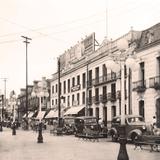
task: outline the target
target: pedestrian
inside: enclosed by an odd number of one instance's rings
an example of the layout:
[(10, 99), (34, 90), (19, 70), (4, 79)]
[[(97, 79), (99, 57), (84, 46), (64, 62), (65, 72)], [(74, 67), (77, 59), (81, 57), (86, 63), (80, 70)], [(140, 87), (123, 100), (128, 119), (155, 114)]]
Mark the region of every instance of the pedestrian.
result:
[(153, 136), (155, 133), (155, 131), (157, 127), (156, 126), (156, 117), (154, 115), (152, 121), (151, 125), (151, 129)]

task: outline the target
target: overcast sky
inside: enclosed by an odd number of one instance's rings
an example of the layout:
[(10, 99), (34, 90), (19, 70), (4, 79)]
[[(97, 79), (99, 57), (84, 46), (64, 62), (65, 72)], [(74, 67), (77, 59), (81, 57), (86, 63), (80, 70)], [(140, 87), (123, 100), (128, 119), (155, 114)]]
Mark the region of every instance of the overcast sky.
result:
[[(32, 40), (28, 47), (28, 83), (32, 85), (34, 80), (38, 80), (45, 76), (51, 79), (51, 75), (57, 71), (57, 57), (87, 35), (88, 35), (95, 31), (96, 39), (100, 44), (106, 35), (110, 39), (115, 39), (129, 31), (132, 26), (134, 30), (143, 30), (155, 24), (160, 22), (160, 0), (107, 0), (82, 0), (0, 0), (0, 78), (7, 78), (7, 93), (10, 93), (11, 90), (15, 90), (18, 95), (21, 88), (25, 88), (26, 80), (25, 63), (26, 59), (25, 54), (25, 45), (21, 36), (26, 36), (32, 39)], [(4, 83), (2, 79), (0, 79), (0, 89), (3, 94), (4, 92)]]

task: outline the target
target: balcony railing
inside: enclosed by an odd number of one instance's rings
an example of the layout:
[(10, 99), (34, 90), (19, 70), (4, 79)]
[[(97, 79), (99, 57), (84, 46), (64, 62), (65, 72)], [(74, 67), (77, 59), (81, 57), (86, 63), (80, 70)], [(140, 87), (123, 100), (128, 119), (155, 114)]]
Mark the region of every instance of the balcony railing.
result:
[(88, 105), (92, 105), (92, 97), (88, 97), (90, 98), (87, 98), (87, 103)]
[(95, 105), (96, 104), (100, 103), (100, 97), (98, 96), (94, 96), (92, 97), (92, 101)]
[(116, 93), (108, 93), (107, 96), (107, 100), (112, 102), (116, 101)]
[(96, 78), (92, 80), (92, 84), (95, 86), (100, 85), (106, 83), (112, 82), (113, 81), (117, 81), (115, 80), (119, 78), (119, 74), (113, 73), (109, 73), (109, 74), (99, 77)]
[(100, 96), (100, 102), (102, 103), (106, 103), (107, 101), (107, 94), (103, 94), (101, 95)]
[(144, 92), (146, 89), (146, 81), (145, 80), (141, 80), (139, 81), (133, 82), (133, 91), (142, 92)]
[(92, 87), (92, 80), (88, 80), (90, 81), (87, 81), (87, 87), (90, 88)]
[(156, 90), (160, 90), (160, 76), (155, 76), (157, 77), (153, 77), (149, 79), (149, 87), (151, 88), (155, 88)]

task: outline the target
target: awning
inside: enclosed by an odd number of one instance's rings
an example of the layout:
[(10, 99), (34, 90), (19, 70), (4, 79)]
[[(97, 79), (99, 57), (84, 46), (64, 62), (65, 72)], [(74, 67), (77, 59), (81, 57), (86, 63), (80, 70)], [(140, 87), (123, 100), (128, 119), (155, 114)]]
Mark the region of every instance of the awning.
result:
[(25, 113), (22, 118), (25, 118), (26, 117), (26, 113)]
[(39, 111), (37, 117), (34, 119), (43, 119), (46, 112), (47, 111)]
[(44, 117), (47, 118), (54, 118), (58, 117), (58, 113), (57, 115), (58, 111), (52, 110), (48, 111), (50, 112)]
[(34, 112), (29, 112), (28, 117), (29, 118), (31, 118), (33, 116)]
[(72, 107), (65, 112), (64, 115), (74, 115), (79, 113), (77, 112), (79, 112), (85, 107), (83, 106), (80, 106), (76, 107)]

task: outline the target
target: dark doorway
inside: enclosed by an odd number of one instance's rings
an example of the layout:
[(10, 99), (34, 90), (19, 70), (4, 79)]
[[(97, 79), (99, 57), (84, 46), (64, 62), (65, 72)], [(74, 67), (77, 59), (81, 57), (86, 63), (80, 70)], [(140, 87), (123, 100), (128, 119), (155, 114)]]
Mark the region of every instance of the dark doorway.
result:
[(160, 128), (160, 98), (156, 100), (156, 119), (157, 117), (156, 121), (157, 127)]
[(139, 115), (140, 115), (144, 118), (145, 118), (144, 115), (144, 102), (145, 101), (141, 100), (139, 102)]

